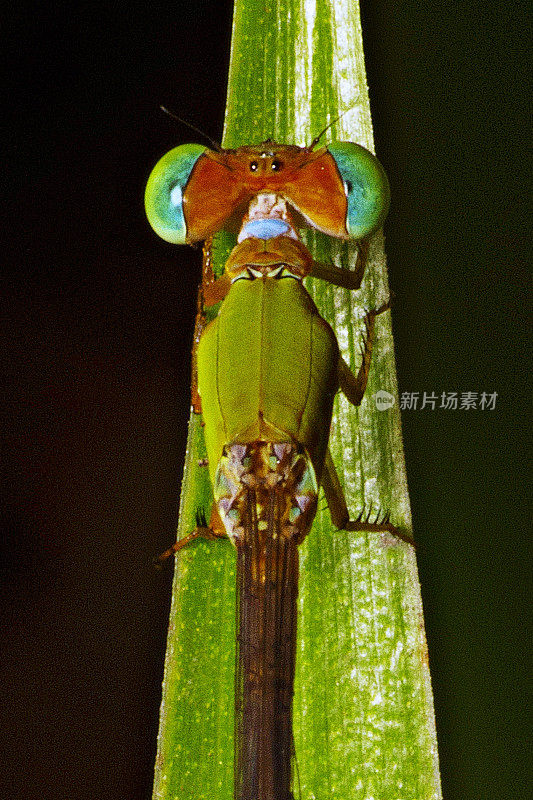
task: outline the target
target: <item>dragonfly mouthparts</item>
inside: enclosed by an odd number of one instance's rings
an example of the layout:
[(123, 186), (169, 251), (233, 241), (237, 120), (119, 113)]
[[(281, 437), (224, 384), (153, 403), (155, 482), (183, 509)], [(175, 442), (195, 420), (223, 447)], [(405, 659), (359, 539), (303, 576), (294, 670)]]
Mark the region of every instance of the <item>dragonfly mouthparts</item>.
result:
[(285, 199), (275, 193), (259, 193), (250, 203), (247, 214), (243, 222), (238, 238), (238, 244), (245, 239), (253, 237), (263, 239), (268, 239), (280, 236), (285, 236), (295, 239), (299, 239), (290, 216)]

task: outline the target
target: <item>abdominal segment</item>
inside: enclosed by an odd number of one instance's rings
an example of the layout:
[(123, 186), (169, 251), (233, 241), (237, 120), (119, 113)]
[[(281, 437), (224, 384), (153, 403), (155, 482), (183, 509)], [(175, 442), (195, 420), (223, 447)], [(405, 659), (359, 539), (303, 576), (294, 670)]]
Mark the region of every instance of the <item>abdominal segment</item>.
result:
[(298, 546), (309, 530), (316, 510), (318, 490), (314, 469), (304, 448), (291, 442), (256, 442), (227, 446), (217, 468), (214, 488), (217, 505), (227, 531), (237, 549), (237, 649), (235, 691), (235, 763), (234, 800), (292, 800), (291, 788), (293, 753), (292, 708), (296, 647), (298, 576)]

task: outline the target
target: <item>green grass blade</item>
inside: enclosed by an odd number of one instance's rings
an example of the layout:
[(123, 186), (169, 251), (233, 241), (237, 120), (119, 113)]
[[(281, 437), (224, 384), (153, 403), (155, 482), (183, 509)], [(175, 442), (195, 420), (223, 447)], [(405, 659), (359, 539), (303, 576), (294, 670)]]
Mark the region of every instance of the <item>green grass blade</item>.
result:
[[(441, 797), (431, 692), (415, 558), (410, 546), (382, 540), (378, 535), (339, 532), (332, 529), (327, 510), (320, 512), (302, 551), (297, 675), (294, 709), (298, 767), (302, 800), (433, 800)], [(319, 0), (315, 2), (236, 0), (224, 143), (227, 148), (268, 139), (305, 145), (341, 112), (348, 112), (327, 132), (325, 139), (348, 139), (373, 148), (358, 6), (355, 0)], [(233, 695), (235, 574), (233, 548), (225, 542), (199, 543), (180, 556), (177, 562), (169, 632), (154, 791), (156, 800), (231, 800), (233, 775)], [(398, 398), (390, 320), (385, 314), (377, 322), (373, 363), (366, 397), (357, 413), (341, 397), (337, 400), (331, 440), (332, 453), (342, 478), (352, 515), (368, 505), (390, 511), (393, 520), (408, 532), (411, 526), (398, 406), (379, 412), (372, 397), (381, 388)], [(380, 304), (389, 295), (381, 235), (374, 238), (362, 290), (354, 294), (316, 281), (309, 287), (324, 317), (334, 326), (346, 361), (357, 370), (364, 310)], [(191, 420), (182, 495), (179, 533), (184, 536), (194, 525), (196, 508), (211, 505), (207, 471), (197, 463), (205, 454), (199, 419)], [(307, 241), (316, 256), (349, 267), (356, 249), (312, 234)], [(229, 243), (220, 240), (217, 267), (222, 268)]]

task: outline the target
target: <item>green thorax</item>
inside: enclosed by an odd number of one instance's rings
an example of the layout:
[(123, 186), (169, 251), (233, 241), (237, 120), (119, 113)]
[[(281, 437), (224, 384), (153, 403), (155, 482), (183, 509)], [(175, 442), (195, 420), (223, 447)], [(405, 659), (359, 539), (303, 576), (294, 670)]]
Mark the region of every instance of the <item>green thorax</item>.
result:
[(201, 397), (210, 472), (212, 480), (225, 445), (258, 441), (293, 442), (305, 446), (320, 481), (329, 433), (333, 400), (338, 387), (338, 346), (332, 329), (320, 316), (312, 300), (300, 281), (292, 277), (274, 277), (236, 280), (223, 302), (218, 316), (204, 331), (198, 348), (198, 384)]

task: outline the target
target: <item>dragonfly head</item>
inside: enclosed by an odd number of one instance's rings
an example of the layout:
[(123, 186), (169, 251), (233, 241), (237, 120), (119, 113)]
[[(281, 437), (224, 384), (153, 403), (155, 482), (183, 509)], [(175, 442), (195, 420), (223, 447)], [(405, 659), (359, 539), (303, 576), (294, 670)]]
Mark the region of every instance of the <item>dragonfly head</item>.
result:
[(182, 244), (200, 241), (223, 229), (236, 233), (240, 226), (239, 242), (250, 236), (265, 239), (281, 236), (297, 238), (297, 229), (309, 226), (336, 238), (357, 240), (365, 237), (381, 226), (388, 209), (389, 186), (383, 169), (373, 154), (359, 145), (348, 142), (335, 142), (318, 149), (304, 148), (267, 141), (259, 145), (240, 147), (234, 150), (211, 151), (202, 146), (193, 144), (180, 145), (161, 158), (152, 171), (147, 184), (145, 198), (147, 216), (155, 232), (169, 242)]

